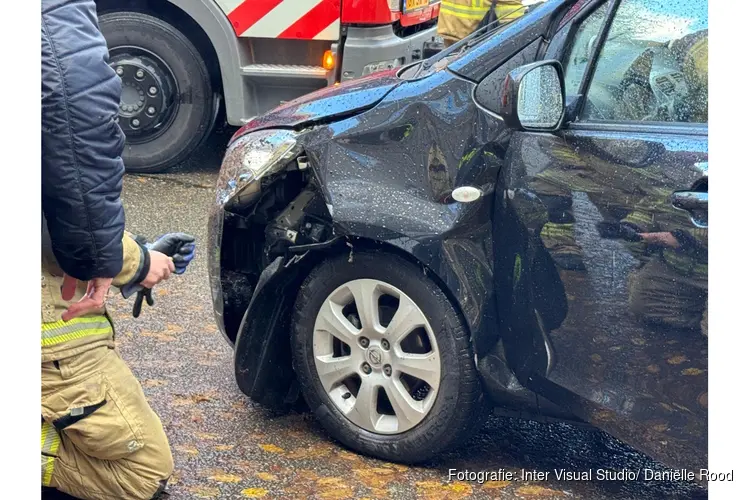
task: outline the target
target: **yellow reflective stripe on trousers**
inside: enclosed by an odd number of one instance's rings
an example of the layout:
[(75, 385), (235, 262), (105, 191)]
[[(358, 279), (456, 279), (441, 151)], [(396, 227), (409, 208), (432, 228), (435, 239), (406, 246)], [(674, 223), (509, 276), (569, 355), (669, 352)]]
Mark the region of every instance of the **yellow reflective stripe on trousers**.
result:
[(41, 472), (42, 486), (50, 486), (53, 472), (54, 468), (55, 457), (41, 455)]
[(60, 437), (53, 425), (46, 422), (42, 422), (41, 449), (42, 452), (48, 454), (55, 455), (59, 449), (60, 441)]
[(104, 316), (94, 316), (96, 317), (75, 318), (67, 322), (60, 320), (53, 323), (42, 323), (41, 340), (41, 346), (49, 346), (89, 336), (110, 334), (112, 330), (111, 322)]
[(42, 422), (41, 435), (41, 474), (42, 486), (49, 486), (51, 482), (52, 476), (54, 470), (55, 456), (49, 455), (56, 455), (60, 445), (60, 436), (54, 427), (50, 424), (46, 422)]

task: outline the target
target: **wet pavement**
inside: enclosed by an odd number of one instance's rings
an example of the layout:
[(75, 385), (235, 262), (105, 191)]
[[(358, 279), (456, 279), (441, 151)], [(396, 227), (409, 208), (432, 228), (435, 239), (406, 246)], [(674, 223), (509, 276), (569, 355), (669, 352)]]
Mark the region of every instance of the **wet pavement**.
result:
[[(152, 238), (167, 231), (186, 231), (198, 236), (199, 254), (185, 276), (173, 277), (155, 291), (155, 307), (146, 306), (139, 320), (131, 317), (132, 299), (111, 298), (110, 309), (118, 327), (118, 347), (143, 386), (153, 408), (162, 419), (172, 445), (176, 468), (171, 484), (171, 499), (216, 498), (279, 498), (360, 499), (548, 498), (583, 499), (614, 498), (706, 498), (705, 490), (686, 482), (643, 480), (647, 470), (661, 471), (665, 468), (599, 431), (563, 423), (543, 424), (495, 415), (466, 446), (420, 467), (409, 467), (367, 458), (346, 450), (331, 440), (309, 414), (272, 415), (245, 397), (235, 385), (231, 350), (217, 330), (211, 311), (204, 246), (208, 210), (222, 153), (231, 132), (216, 133), (202, 153), (180, 167), (166, 174), (125, 177), (124, 192), (128, 230)], [(449, 480), (449, 471), (503, 471), (510, 474), (490, 482)], [(640, 474), (639, 480), (596, 480), (598, 469)], [(592, 473), (594, 480), (557, 480), (556, 472)], [(521, 478), (523, 470), (536, 476)]]

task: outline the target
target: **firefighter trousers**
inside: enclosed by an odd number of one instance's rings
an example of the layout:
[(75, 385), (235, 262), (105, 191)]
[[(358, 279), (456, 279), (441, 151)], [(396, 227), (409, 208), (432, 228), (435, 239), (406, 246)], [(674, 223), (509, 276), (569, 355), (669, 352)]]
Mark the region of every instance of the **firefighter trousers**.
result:
[(167, 438), (159, 418), (150, 408), (138, 381), (116, 351), (108, 346), (100, 346), (68, 358), (42, 363), (42, 414), (41, 457), (42, 484), (82, 499), (124, 499), (143, 500), (158, 498), (173, 470), (173, 461)]

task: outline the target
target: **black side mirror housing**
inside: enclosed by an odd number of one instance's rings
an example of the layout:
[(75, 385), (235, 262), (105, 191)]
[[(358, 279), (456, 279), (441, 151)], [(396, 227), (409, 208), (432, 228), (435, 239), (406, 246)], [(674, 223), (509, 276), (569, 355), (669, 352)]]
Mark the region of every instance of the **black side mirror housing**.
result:
[(499, 114), (508, 127), (516, 130), (539, 131), (554, 131), (560, 129), (565, 117), (565, 100), (564, 81), (562, 65), (557, 60), (546, 60), (522, 66), (511, 71), (507, 76), (501, 89)]

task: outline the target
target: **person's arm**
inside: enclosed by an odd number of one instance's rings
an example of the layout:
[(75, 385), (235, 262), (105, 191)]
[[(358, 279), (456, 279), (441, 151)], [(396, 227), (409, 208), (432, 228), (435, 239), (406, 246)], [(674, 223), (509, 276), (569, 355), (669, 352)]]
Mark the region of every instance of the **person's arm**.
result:
[[(175, 271), (175, 265), (171, 257), (157, 251), (149, 250), (144, 246), (138, 243), (132, 235), (126, 232), (121, 241), (122, 253), (122, 266), (118, 274), (113, 278), (102, 279), (98, 278), (89, 281), (86, 295), (79, 301), (70, 305), (61, 317), (65, 321), (97, 311), (103, 308), (110, 285), (118, 287), (134, 284), (141, 284), (150, 288), (162, 281), (169, 278), (170, 274)], [(66, 274), (62, 286), (62, 299), (71, 300), (76, 292), (77, 280), (71, 276)]]
[(64, 273), (80, 280), (99, 278), (115, 278), (123, 268), (123, 238), (125, 223), (124, 211), (120, 197), (124, 167), (121, 157), (124, 146), (124, 135), (116, 122), (122, 83), (108, 63), (108, 49), (98, 26), (94, 0), (42, 0), (42, 208), (47, 219), (54, 254)]

